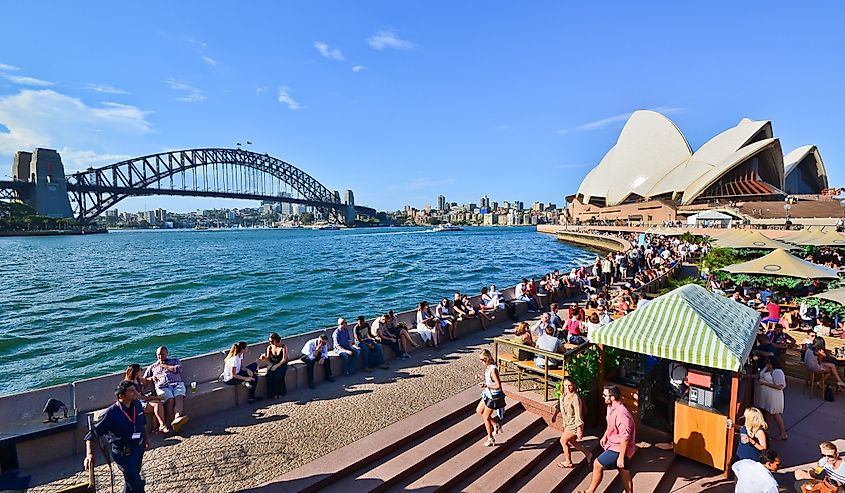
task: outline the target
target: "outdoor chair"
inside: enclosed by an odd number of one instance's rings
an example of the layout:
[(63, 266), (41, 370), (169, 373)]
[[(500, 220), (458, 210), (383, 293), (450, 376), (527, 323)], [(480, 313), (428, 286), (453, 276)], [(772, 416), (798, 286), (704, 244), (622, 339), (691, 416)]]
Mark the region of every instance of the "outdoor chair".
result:
[(824, 393), (826, 377), (824, 372), (814, 372), (806, 369), (807, 373), (807, 377), (805, 382), (805, 386), (809, 388), (809, 395), (811, 399), (816, 388), (816, 383), (820, 384), (819, 393), (821, 398), (824, 398)]

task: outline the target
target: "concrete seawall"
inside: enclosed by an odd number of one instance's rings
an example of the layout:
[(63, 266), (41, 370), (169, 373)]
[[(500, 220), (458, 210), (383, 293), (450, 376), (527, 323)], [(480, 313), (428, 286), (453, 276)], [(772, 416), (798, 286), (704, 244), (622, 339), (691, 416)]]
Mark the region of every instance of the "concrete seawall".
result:
[(624, 239), (596, 234), (576, 231), (557, 225), (537, 225), (538, 232), (556, 235), (558, 239), (565, 242), (611, 252), (623, 252), (628, 250), (632, 247), (631, 243)]
[[(40, 421), (44, 416), (41, 412), (48, 398), (56, 398), (77, 411), (79, 423), (75, 428), (51, 433), (32, 439), (22, 437), (16, 444), (20, 471), (34, 468), (80, 453), (84, 450), (83, 438), (87, 430), (87, 417), (115, 402), (114, 389), (124, 376), (120, 372), (0, 397), (0, 420), (4, 429), (17, 430)], [(189, 357), (173, 353), (173, 357), (180, 358), (183, 366), (182, 377), (189, 389), (184, 410), (191, 416), (200, 417), (247, 404), (247, 390), (241, 386), (228, 385), (217, 381), (223, 370), (224, 354), (228, 347), (221, 350)], [(330, 336), (334, 327), (284, 337), (282, 341), (288, 347), (289, 363), (286, 379), (289, 396), (307, 388), (305, 364), (298, 359), (302, 348), (307, 341), (325, 333)], [(459, 334), (480, 329), (480, 321), (475, 318), (458, 322), (457, 330)], [(249, 345), (247, 359), (253, 360), (263, 353), (268, 343), (262, 341)], [(416, 310), (409, 310), (396, 314), (397, 320), (413, 327), (416, 321)], [(342, 375), (341, 359), (330, 352), (333, 375)], [(258, 396), (266, 394), (266, 378), (259, 378)], [(501, 290), (504, 299), (513, 299), (514, 286)], [(386, 361), (397, 357), (388, 347), (383, 347)], [(498, 309), (497, 320), (508, 320), (507, 313)], [(323, 372), (318, 370), (315, 374), (315, 383), (323, 380)], [(190, 382), (197, 382), (197, 390), (194, 394), (190, 390)], [(153, 362), (155, 348), (150, 347), (150, 360), (145, 365)], [(473, 305), (480, 303), (480, 295), (470, 298)], [(422, 343), (418, 334), (410, 332), (416, 342)], [(521, 302), (518, 313), (524, 313), (527, 307)], [(437, 300), (430, 300), (433, 307)], [(136, 361), (127, 361), (127, 366)]]

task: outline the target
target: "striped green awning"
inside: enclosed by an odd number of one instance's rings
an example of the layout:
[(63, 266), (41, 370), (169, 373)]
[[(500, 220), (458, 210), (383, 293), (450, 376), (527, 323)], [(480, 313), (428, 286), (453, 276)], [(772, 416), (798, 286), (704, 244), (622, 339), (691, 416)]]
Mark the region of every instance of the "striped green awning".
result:
[(760, 316), (758, 312), (731, 299), (712, 293), (698, 285), (688, 284), (657, 298), (623, 317), (593, 331), (588, 335), (591, 342), (634, 352), (705, 367), (739, 372), (749, 355), (757, 333)]

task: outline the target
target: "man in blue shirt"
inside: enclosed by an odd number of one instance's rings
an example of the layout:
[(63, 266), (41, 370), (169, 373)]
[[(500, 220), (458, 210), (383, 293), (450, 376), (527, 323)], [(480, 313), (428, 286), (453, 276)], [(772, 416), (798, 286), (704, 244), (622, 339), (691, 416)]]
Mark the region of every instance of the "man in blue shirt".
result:
[(117, 401), (106, 409), (93, 426), (92, 430), (85, 436), (87, 453), (84, 462), (85, 470), (94, 466), (94, 458), (92, 441), (99, 438), (106, 438), (109, 444), (109, 453), (124, 476), (125, 485), (123, 493), (144, 493), (144, 483), (140, 475), (144, 451), (149, 448), (150, 444), (145, 432), (146, 421), (142, 404), (137, 400), (138, 394), (135, 384), (130, 381), (122, 381), (115, 390)]
[(357, 363), (360, 353), (360, 348), (354, 346), (348, 329), (346, 320), (343, 318), (339, 318), (337, 327), (333, 333), (333, 349), (341, 358), (343, 362), (343, 367), (344, 375), (349, 376), (355, 373)]

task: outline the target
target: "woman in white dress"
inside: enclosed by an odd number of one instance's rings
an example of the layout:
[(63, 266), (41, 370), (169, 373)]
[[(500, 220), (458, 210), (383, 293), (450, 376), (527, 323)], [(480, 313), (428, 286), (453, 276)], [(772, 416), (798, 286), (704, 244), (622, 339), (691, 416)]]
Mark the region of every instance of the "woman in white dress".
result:
[(784, 390), (786, 386), (785, 376), (779, 362), (776, 358), (768, 358), (765, 367), (758, 375), (759, 380), (758, 387), (755, 399), (755, 406), (772, 416), (778, 428), (780, 434), (773, 439), (784, 440), (788, 438), (782, 416), (784, 409)]
[(439, 344), (439, 340), (438, 336), (439, 326), (430, 309), (427, 301), (423, 301), (419, 303), (416, 318), (417, 325), (414, 331), (418, 333), (425, 344), (431, 342), (433, 347), (436, 349)]

